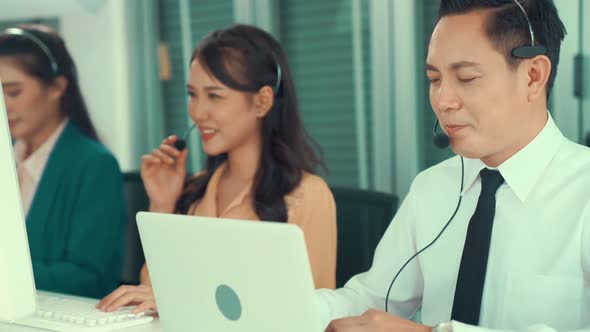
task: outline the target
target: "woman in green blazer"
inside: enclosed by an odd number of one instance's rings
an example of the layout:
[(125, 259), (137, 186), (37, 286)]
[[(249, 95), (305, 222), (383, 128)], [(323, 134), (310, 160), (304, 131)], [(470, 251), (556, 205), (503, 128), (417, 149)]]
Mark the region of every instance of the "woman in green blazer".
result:
[(116, 159), (99, 141), (80, 92), (74, 63), (61, 38), (52, 29), (43, 26), (31, 25), (6, 30), (0, 34), (0, 71), (11, 134), (13, 140), (23, 206), (36, 285), (38, 289), (99, 298), (110, 292), (117, 286), (121, 267), (121, 256), (126, 214), (121, 173)]

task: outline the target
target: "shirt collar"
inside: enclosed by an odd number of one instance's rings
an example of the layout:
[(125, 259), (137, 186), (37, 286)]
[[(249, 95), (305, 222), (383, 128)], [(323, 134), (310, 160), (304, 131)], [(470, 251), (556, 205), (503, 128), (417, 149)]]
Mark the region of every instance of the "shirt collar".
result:
[[(558, 151), (559, 148), (564, 141), (563, 135), (548, 112), (548, 120), (541, 132), (526, 146), (500, 165), (497, 168), (504, 178), (506, 183), (514, 192), (521, 201), (524, 202), (538, 181), (542, 176), (546, 168)], [(474, 184), (480, 171), (486, 166), (481, 160), (464, 158), (465, 164), (465, 186), (462, 195)]]
[(470, 159), (464, 157), (464, 186), (461, 195), (468, 191), (475, 182), (481, 170), (487, 166), (479, 159)]
[(38, 181), (40, 180), (46, 164), (53, 149), (58, 139), (64, 130), (68, 122), (67, 118), (59, 125), (40, 147), (36, 150), (25, 160), (24, 156), (26, 148), (25, 144), (20, 140), (15, 141), (14, 150), (15, 158), (17, 165), (22, 165), (26, 170), (33, 180)]

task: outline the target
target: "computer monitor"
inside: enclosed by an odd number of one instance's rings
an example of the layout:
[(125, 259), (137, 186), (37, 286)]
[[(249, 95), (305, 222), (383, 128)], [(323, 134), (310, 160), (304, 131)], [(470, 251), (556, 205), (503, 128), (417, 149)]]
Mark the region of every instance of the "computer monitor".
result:
[(0, 83), (0, 183), (2, 187), (0, 191), (0, 322), (10, 322), (33, 314), (36, 309), (36, 294), (26, 230), (24, 215), (21, 203), (15, 163), (9, 126), (2, 88)]

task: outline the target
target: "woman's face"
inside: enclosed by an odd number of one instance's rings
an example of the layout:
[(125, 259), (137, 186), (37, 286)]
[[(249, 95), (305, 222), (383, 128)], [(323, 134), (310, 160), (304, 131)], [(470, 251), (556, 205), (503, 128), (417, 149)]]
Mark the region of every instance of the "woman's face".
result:
[(3, 91), (10, 131), (12, 138), (27, 141), (35, 141), (36, 138), (43, 137), (49, 132), (49, 136), (53, 130), (64, 118), (59, 106), (63, 89), (57, 86), (59, 84), (47, 86), (35, 77), (28, 75), (12, 57), (0, 57), (0, 80), (2, 84)]
[(224, 85), (212, 76), (195, 59), (190, 66), (190, 77), (187, 85), (189, 97), (189, 114), (199, 129), (203, 148), (206, 153), (213, 156), (228, 153), (248, 144), (259, 144), (261, 128), (261, 120), (266, 112), (262, 114), (254, 101), (257, 96), (234, 90)]

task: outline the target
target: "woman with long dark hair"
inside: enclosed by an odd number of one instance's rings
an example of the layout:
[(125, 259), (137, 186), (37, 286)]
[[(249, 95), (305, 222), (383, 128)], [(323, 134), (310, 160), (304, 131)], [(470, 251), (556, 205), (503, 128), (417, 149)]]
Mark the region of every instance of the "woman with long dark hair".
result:
[(22, 204), (26, 217), (27, 231), (36, 286), (40, 289), (93, 297), (102, 297), (118, 285), (121, 265), (121, 252), (126, 216), (121, 173), (116, 159), (98, 140), (79, 87), (75, 64), (62, 39), (52, 28), (39, 25), (23, 25), (0, 32), (0, 74), (11, 135), (13, 139)]
[[(312, 148), (300, 117), (294, 83), (282, 49), (276, 40), (267, 33), (255, 27), (244, 25), (235, 25), (209, 34), (194, 51), (191, 61), (188, 87), (190, 116), (200, 131), (203, 149), (208, 155), (206, 169), (185, 183), (187, 150), (179, 151), (172, 146), (178, 139), (175, 135), (165, 139), (160, 147), (142, 158), (142, 177), (149, 197), (151, 211), (239, 219), (284, 222), (300, 225), (305, 235), (315, 286), (319, 288), (334, 288), (336, 256), (336, 215), (333, 197), (327, 185), (315, 172), (323, 164)], [(156, 308), (147, 268), (143, 266), (140, 286), (123, 286), (99, 303), (98, 308), (110, 311), (127, 304), (138, 304), (137, 312)]]

